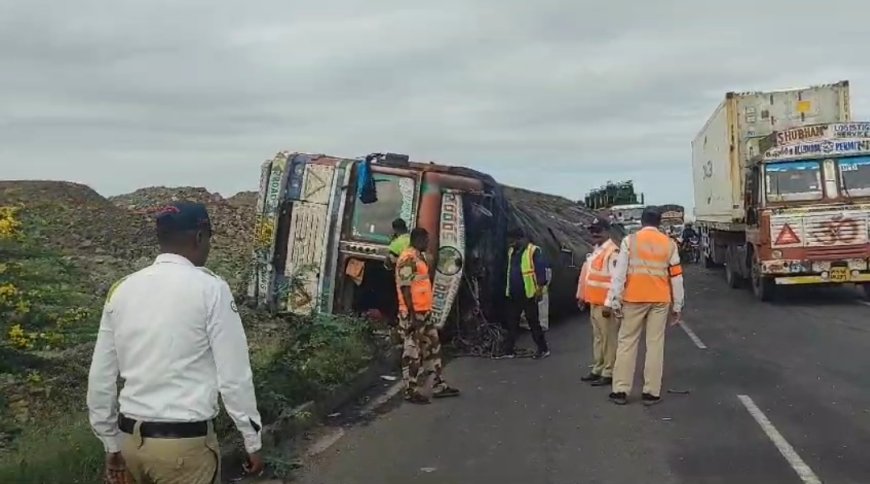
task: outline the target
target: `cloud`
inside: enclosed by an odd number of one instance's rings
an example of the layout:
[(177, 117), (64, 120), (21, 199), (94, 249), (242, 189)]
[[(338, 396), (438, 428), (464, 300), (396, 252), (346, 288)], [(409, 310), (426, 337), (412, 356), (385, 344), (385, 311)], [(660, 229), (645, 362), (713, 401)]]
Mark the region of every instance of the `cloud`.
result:
[(256, 187), (260, 162), (282, 148), (350, 156), (385, 150), (408, 153), (415, 159), (473, 166), (507, 183), (577, 198), (604, 181), (633, 178), (651, 202), (691, 204), (690, 142), (727, 91), (755, 90), (852, 80), (853, 114), (870, 114), (870, 68), (858, 55), (868, 38), (864, 20), (870, 5), (856, 0), (831, 1), (822, 9), (809, 9), (784, 0), (730, 2), (717, 8), (685, 0), (588, 2), (485, 0), (428, 2), (386, 1), (206, 2), (201, 0), (29, 2), (0, 2), (0, 166), (3, 178), (61, 178), (85, 182), (108, 195), (152, 184), (196, 184), (226, 193)]

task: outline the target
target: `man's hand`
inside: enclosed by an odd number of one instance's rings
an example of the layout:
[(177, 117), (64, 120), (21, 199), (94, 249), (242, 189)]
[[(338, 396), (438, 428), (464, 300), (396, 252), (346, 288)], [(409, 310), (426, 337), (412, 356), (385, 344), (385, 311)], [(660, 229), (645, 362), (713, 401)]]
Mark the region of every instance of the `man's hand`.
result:
[(128, 479), (128, 474), (125, 460), (119, 451), (115, 453), (107, 453), (105, 459), (106, 481), (111, 484), (125, 484), (133, 482)]
[(682, 322), (681, 312), (679, 311), (672, 311), (670, 317), (670, 325), (673, 326), (677, 325)]
[(244, 471), (249, 475), (258, 476), (262, 475), (265, 465), (263, 460), (259, 453), (255, 452), (255, 453), (248, 454), (247, 461), (243, 466)]
[(602, 316), (604, 316), (606, 318), (610, 318), (613, 313), (613, 311), (611, 308), (605, 307), (603, 308), (602, 309)]
[(543, 296), (543, 289), (542, 287), (538, 287), (535, 292), (535, 298), (537, 302), (540, 302)]

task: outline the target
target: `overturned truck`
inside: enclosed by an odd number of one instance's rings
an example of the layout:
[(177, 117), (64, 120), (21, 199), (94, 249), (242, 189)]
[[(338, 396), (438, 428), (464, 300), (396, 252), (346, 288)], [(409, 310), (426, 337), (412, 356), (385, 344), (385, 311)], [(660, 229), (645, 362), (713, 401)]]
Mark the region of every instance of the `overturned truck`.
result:
[(591, 247), (585, 227), (594, 216), (592, 212), (565, 198), (502, 186), (490, 176), (467, 168), (410, 162), (406, 155), (374, 154), (361, 159), (346, 159), (322, 155), (282, 152), (262, 165), (252, 274), (248, 288), (249, 302), (279, 313), (337, 312), (380, 314), (388, 318), (396, 313), (397, 301), (393, 275), (384, 265), (392, 235), (391, 221), (400, 217), (411, 227), (423, 227), (430, 233), (429, 260), (434, 262), (435, 322), (457, 332), (470, 331), (484, 323), (501, 323), (506, 273), (506, 231), (511, 227), (521, 227), (543, 249), (551, 265), (550, 314), (556, 317), (575, 308), (574, 292), (580, 267)]

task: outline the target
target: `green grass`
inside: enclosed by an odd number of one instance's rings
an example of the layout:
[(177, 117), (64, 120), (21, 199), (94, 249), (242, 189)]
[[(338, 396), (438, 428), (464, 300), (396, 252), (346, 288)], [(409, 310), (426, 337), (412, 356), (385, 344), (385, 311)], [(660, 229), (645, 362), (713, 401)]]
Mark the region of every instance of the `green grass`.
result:
[[(27, 231), (22, 238), (0, 241), (0, 260), (6, 265), (0, 273), (0, 285), (13, 284), (20, 292), (4, 305), (0, 303), (0, 483), (37, 483), (66, 484), (99, 482), (103, 461), (102, 446), (90, 430), (84, 406), (87, 372), (104, 297), (109, 285), (142, 262), (103, 256), (75, 256), (48, 249), (41, 243), (42, 222), (25, 219)], [(323, 316), (276, 318), (266, 313), (240, 307), (249, 343), (259, 408), (266, 426), (286, 410), (305, 401), (321, 398), (334, 388), (347, 382), (369, 363), (379, 349), (368, 322), (345, 316)], [(246, 260), (216, 250), (210, 266), (236, 289), (243, 288)], [(217, 427), (226, 445), (238, 441), (237, 431), (223, 412)], [(16, 325), (21, 327), (30, 346), (22, 347), (8, 332)], [(22, 300), (29, 308), (25, 312), (17, 306)]]
[(91, 431), (85, 413), (76, 412), (50, 424), (28, 426), (16, 440), (16, 453), (0, 454), (0, 483), (30, 484), (92, 484), (99, 483), (104, 460), (103, 449)]

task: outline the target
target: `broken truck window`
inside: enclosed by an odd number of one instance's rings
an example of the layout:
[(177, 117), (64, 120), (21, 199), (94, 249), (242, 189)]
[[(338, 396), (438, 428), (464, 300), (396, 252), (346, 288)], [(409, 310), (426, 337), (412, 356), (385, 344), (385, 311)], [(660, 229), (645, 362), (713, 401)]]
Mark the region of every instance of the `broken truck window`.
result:
[(392, 233), (392, 222), (397, 218), (401, 218), (407, 221), (411, 221), (413, 216), (415, 184), (412, 178), (379, 173), (375, 173), (374, 177), (378, 198), (377, 202), (368, 204), (358, 203), (354, 204), (352, 231), (354, 238), (377, 243), (389, 243)]

